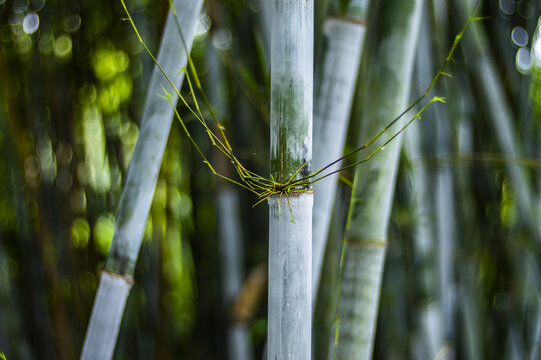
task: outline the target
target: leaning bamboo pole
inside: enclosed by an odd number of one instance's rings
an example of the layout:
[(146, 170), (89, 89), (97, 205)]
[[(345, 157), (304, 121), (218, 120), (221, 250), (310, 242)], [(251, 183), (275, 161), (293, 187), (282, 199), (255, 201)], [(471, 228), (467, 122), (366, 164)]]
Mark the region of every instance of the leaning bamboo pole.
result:
[[(271, 51), (271, 137), (270, 141), (271, 167), (271, 174), (276, 182), (285, 183), (291, 178), (300, 179), (310, 173), (312, 153), (313, 53), (313, 1), (275, 0), (272, 7)], [(287, 193), (274, 195), (269, 198), (269, 269), (268, 312), (268, 359), (311, 359), (311, 240), (313, 192), (308, 188), (295, 188)]]
[[(340, 301), (338, 345), (336, 349), (336, 359), (370, 359), (372, 355), (380, 290), (387, 239), (387, 231), (394, 189), (397, 166), (401, 144), (400, 136), (386, 146), (384, 151), (373, 158), (364, 166), (359, 166), (356, 172), (345, 240), (346, 245)], [(378, 23), (372, 25), (369, 31), (373, 31), (374, 41), (369, 55), (366, 80), (367, 91), (363, 102), (361, 143), (364, 143), (389, 121), (402, 112), (408, 102), (418, 32), (420, 25), (422, 0), (385, 0), (380, 3), (377, 12)]]
[[(166, 99), (160, 98), (165, 88), (172, 92), (170, 85), (156, 65), (153, 72), (147, 96), (139, 136), (130, 164), (125, 184), (117, 213), (113, 240), (105, 268), (101, 274), (100, 281), (82, 351), (81, 359), (108, 359), (112, 357), (127, 297), (133, 282), (133, 274), (161, 163), (172, 121), (174, 110)], [(178, 71), (186, 66), (188, 54), (174, 19), (174, 8), (178, 10), (178, 18), (188, 49), (191, 45), (203, 0), (174, 0), (168, 15), (157, 60), (176, 86), (180, 88), (184, 75)], [(176, 95), (172, 95), (173, 104), (177, 101)]]
[[(319, 169), (339, 158), (342, 154), (347, 126), (352, 103), (366, 28), (366, 19), (369, 0), (352, 0), (344, 10), (337, 1), (333, 1), (333, 9), (324, 24), (324, 33), (327, 39), (327, 43), (322, 62), (316, 65), (319, 69), (319, 75), (316, 79), (316, 99), (314, 109), (314, 145), (313, 168)], [(338, 177), (330, 176), (314, 184), (314, 202), (312, 231), (313, 235), (312, 244), (312, 280), (313, 302), (317, 293), (328, 232)], [(330, 170), (337, 170), (338, 164)]]

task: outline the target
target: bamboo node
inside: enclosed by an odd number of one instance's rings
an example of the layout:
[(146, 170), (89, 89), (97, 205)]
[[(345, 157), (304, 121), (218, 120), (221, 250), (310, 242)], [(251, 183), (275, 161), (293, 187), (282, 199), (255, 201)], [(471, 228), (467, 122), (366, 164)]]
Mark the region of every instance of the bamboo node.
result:
[(122, 275), (111, 271), (106, 269), (102, 269), (101, 272), (101, 273), (105, 273), (111, 276), (123, 279), (125, 282), (131, 286), (134, 284), (134, 281), (132, 277), (127, 275)]

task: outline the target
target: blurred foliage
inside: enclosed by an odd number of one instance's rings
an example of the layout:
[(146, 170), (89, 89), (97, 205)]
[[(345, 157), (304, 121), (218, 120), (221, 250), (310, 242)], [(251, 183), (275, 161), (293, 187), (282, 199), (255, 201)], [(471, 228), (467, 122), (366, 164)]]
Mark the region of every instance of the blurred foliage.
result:
[[(0, 316), (0, 344), (10, 359), (75, 359), (79, 354), (99, 278), (113, 235), (116, 209), (131, 156), (137, 140), (141, 115), (152, 65), (126, 21), (120, 3), (106, 1), (0, 0), (0, 146), (5, 155), (0, 164)], [(225, 345), (220, 338), (226, 322), (215, 265), (220, 262), (217, 251), (213, 192), (215, 180), (208, 174), (198, 158), (192, 159), (191, 149), (179, 126), (175, 123), (166, 149), (137, 267), (134, 286), (129, 299), (115, 355), (116, 359), (178, 358), (218, 358)], [(152, 51), (157, 51), (161, 32), (169, 5), (167, 1), (133, 0), (128, 4), (136, 22)], [(243, 2), (231, 1), (222, 4), (207, 4), (219, 10), (216, 16), (239, 18), (250, 28), (256, 13)], [(207, 71), (206, 55), (210, 34), (202, 33), (196, 42), (192, 55), (203, 77)], [(248, 67), (257, 65), (249, 54), (244, 61), (223, 51), (242, 70), (252, 92), (258, 86)], [(264, 248), (249, 260), (253, 267), (265, 258)], [(230, 117), (240, 106), (238, 100), (224, 116)], [(237, 86), (224, 84), (228, 93), (241, 92)], [(254, 44), (242, 51), (250, 54)], [(222, 331), (213, 331), (221, 321)], [(265, 242), (263, 236), (253, 244)]]
[[(115, 213), (136, 139), (152, 66), (126, 21), (119, 3), (102, 0), (0, 0), (0, 178), (0, 345), (10, 359), (75, 359), (79, 355), (99, 278), (114, 231)], [(115, 359), (224, 359), (230, 305), (222, 299), (216, 223), (216, 194), (220, 189), (175, 122), (166, 149), (136, 271), (116, 349)], [(458, 295), (470, 302), (460, 302), (453, 341), (457, 346), (457, 358), (467, 358), (469, 333), (462, 330), (468, 321), (466, 304), (475, 305), (478, 345), (488, 359), (506, 358), (512, 332), (516, 331), (525, 338), (524, 347), (531, 346), (531, 335), (539, 321), (539, 274), (532, 275), (537, 284), (527, 283), (525, 262), (539, 263), (539, 229), (522, 225), (514, 189), (503, 162), (440, 158), (433, 152), (424, 160), (435, 167), (451, 166), (456, 183), (456, 236), (452, 257)], [(254, 0), (207, 0), (205, 21), (211, 29), (198, 35), (192, 54), (208, 94), (216, 93), (216, 106), (239, 158), (257, 173), (268, 174), (268, 115), (269, 85), (267, 43), (260, 3)], [(437, 301), (437, 258), (420, 260), (413, 240), (416, 224), (408, 164), (412, 159), (404, 159), (392, 218), (389, 249), (382, 294), (375, 359), (413, 358), (413, 333), (418, 328), (417, 308)], [(541, 9), (538, 1), (486, 1), (481, 12), (491, 17), (481, 25), (489, 33), (489, 46), (513, 112), (513, 121), (526, 158), (539, 158), (541, 102), (541, 34), (536, 25)], [(470, 75), (469, 63), (457, 53), (452, 80), (445, 80), (450, 118), (468, 117), (470, 125), (471, 154), (499, 152)], [(239, 219), (243, 226), (245, 262), (241, 265), (245, 276), (266, 259), (267, 210), (264, 205), (252, 208), (256, 198), (241, 190), (241, 213)], [(152, 50), (156, 52), (168, 5), (167, 1), (134, 0), (127, 2), (135, 22)], [(262, 354), (266, 329), (265, 304), (261, 304), (247, 324), (258, 356)], [(460, 25), (451, 10), (442, 26), (444, 35), (433, 39), (444, 52)], [(212, 82), (208, 53), (213, 45), (224, 71), (218, 83)], [(184, 108), (179, 108), (206, 153), (212, 148)], [(527, 168), (533, 196), (538, 204), (541, 179), (537, 168)], [(462, 139), (454, 124), (450, 136), (453, 152), (459, 153)], [(434, 1), (433, 14), (451, 6), (451, 1)], [(318, 15), (327, 1), (319, 1)]]

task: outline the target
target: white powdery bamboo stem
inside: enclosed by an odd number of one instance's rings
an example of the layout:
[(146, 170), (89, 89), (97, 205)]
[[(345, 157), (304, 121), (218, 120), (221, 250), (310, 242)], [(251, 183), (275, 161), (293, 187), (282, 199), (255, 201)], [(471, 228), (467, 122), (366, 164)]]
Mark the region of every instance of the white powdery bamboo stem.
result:
[[(318, 91), (314, 108), (314, 146), (313, 169), (317, 170), (334, 161), (342, 155), (346, 131), (353, 98), (366, 26), (365, 24), (338, 18), (332, 18), (327, 20), (324, 26), (324, 33), (329, 40), (322, 65), (320, 85), (316, 84)], [(313, 302), (317, 293), (332, 209), (335, 196), (338, 176), (330, 176), (314, 184), (315, 193), (313, 214), (312, 269), (312, 280)], [(336, 170), (339, 165), (328, 170)]]
[[(274, 0), (272, 8), (271, 53), (271, 130), (270, 139), (271, 173), (275, 181), (282, 184), (305, 177), (311, 172), (312, 149), (313, 72), (313, 11), (313, 0), (292, 1), (288, 0)], [(269, 198), (269, 254), (268, 359), (311, 359), (311, 300), (312, 216), (313, 194), (307, 185), (301, 189), (289, 189), (286, 194), (274, 195)]]
[[(242, 284), (242, 265), (244, 261), (241, 232), (240, 225), (238, 197), (234, 188), (226, 184), (221, 187), (218, 191), (217, 198), (218, 223), (220, 247), (222, 256), (222, 278), (224, 290), (224, 297), (227, 305), (231, 304), (238, 294)], [(229, 357), (232, 359), (243, 360), (252, 360), (250, 339), (248, 329), (245, 324), (236, 322), (229, 325), (227, 337)]]
[(220, 235), (220, 247), (223, 257), (222, 274), (224, 285), (224, 293), (228, 302), (236, 297), (241, 287), (241, 268), (243, 259), (240, 228), (237, 220), (239, 215), (238, 200), (234, 189), (225, 186), (219, 190), (217, 195), (218, 221), (218, 227)]
[[(175, 105), (178, 99), (171, 86), (158, 68), (154, 67), (153, 73), (149, 86), (138, 140), (129, 166), (126, 183), (124, 187), (117, 214), (114, 237), (106, 266), (108, 270), (131, 276), (138, 256), (141, 241), (153, 196), (155, 186), (173, 118), (174, 110), (168, 101), (162, 98), (164, 94), (164, 89), (170, 93), (172, 101)], [(166, 24), (157, 60), (178, 89), (184, 77), (184, 73), (179, 73), (187, 64), (187, 54), (173, 16), (170, 11)], [(201, 10), (202, 0), (178, 0), (173, 3), (178, 12), (179, 19), (188, 48), (190, 48)]]
[[(313, 194), (308, 192), (296, 195), (284, 196), (274, 196), (269, 199), (269, 284), (268, 359), (310, 359), (311, 345), (311, 236), (312, 227), (311, 222), (313, 198)], [(291, 212), (296, 218), (292, 221)]]
[[(164, 89), (173, 94), (170, 84), (155, 65), (148, 91), (139, 136), (130, 164), (125, 184), (117, 213), (113, 241), (106, 265), (106, 271), (124, 278), (124, 282), (129, 283), (132, 278), (152, 200), (155, 186), (173, 118), (174, 109), (167, 100), (163, 99)], [(111, 360), (129, 288), (125, 289), (119, 281), (109, 282), (109, 277), (102, 275), (97, 297), (94, 305), (81, 356), (81, 360)], [(157, 60), (179, 89), (185, 74), (178, 71), (186, 66), (188, 56), (171, 10), (167, 19)], [(178, 12), (177, 16), (187, 45), (190, 50), (202, 6), (202, 0), (174, 0), (173, 4)], [(170, 98), (175, 105), (178, 99), (174, 93)], [(102, 344), (112, 344), (107, 347)]]
[(132, 285), (132, 281), (103, 270), (101, 274), (99, 286), (95, 300), (90, 322), (87, 330), (87, 334), (99, 334), (99, 344), (94, 343), (93, 338), (87, 337), (83, 347), (81, 359), (104, 359), (106, 355), (110, 359), (114, 351), (116, 341), (120, 327), (124, 309), (129, 292)]
[[(455, 188), (452, 168), (444, 165), (437, 168), (435, 187), (435, 203), (437, 236), (438, 246), (439, 292), (443, 313), (444, 338), (449, 359), (454, 359), (456, 352), (455, 348), (456, 324), (456, 295), (454, 258), (455, 228)], [(448, 113), (439, 107), (435, 107), (434, 112), (437, 127), (436, 136), (436, 153), (441, 158), (445, 158), (451, 155), (452, 141), (451, 137), (453, 133)], [(433, 69), (432, 62), (428, 58), (427, 62)], [(431, 137), (435, 134), (426, 134)]]
[[(357, 168), (346, 236), (347, 246), (345, 257), (340, 304), (338, 346), (336, 350), (336, 359), (371, 359), (378, 311), (380, 289), (387, 239), (387, 234), (395, 183), (398, 160), (402, 137), (398, 137), (366, 164)], [(364, 98), (363, 117), (363, 131), (360, 143), (365, 143), (387, 123), (403, 111), (409, 98), (414, 59), (421, 17), (422, 0), (390, 0), (381, 2), (378, 15), (379, 23), (371, 26), (377, 40), (366, 81), (367, 91)]]
[(273, 2), (272, 13), (271, 68), (271, 132), (270, 139), (271, 173), (276, 181), (280, 183), (285, 183), (296, 173), (295, 180), (307, 176), (311, 171), (312, 149), (313, 76), (313, 0), (300, 1), (282, 0), (277, 0)]
[[(235, 319), (231, 315), (231, 306), (237, 297), (242, 286), (242, 276), (244, 261), (244, 257), (241, 224), (241, 216), (239, 208), (239, 199), (237, 191), (228, 181), (218, 180), (216, 191), (216, 202), (218, 239), (220, 248), (222, 289), (225, 308), (228, 314), (227, 345), (229, 359), (252, 360), (252, 353), (249, 332), (246, 324)], [(219, 58), (219, 48), (209, 45), (206, 58), (208, 65), (208, 83), (212, 90), (208, 94), (211, 103), (218, 117), (222, 118), (226, 111), (227, 105), (225, 101), (226, 94), (221, 94), (218, 89), (226, 82), (224, 71)], [(229, 163), (223, 154), (216, 152), (215, 161), (217, 165), (217, 171), (229, 177), (231, 177)], [(213, 37), (213, 44), (217, 37)]]
[(313, 327), (312, 338), (313, 360), (328, 360), (330, 352), (329, 349), (333, 348), (336, 325), (337, 304), (339, 300), (340, 257), (344, 237), (348, 211), (348, 205), (351, 198), (351, 188), (344, 184), (338, 184), (337, 190), (325, 251), (320, 280), (321, 285), (317, 292), (317, 300), (313, 302), (316, 306), (313, 309)]
[(371, 242), (367, 240), (366, 242), (357, 242), (349, 241), (347, 245), (347, 253), (343, 273), (340, 304), (339, 341), (336, 351), (336, 359), (371, 359), (378, 309), (380, 289), (386, 248), (383, 242)]
[(455, 334), (455, 306), (456, 296), (454, 274), (454, 236), (455, 232), (454, 203), (454, 193), (452, 173), (450, 167), (443, 167), (439, 169), (436, 179), (436, 202), (437, 224), (437, 236), (439, 248), (438, 258), (440, 294), (444, 318), (445, 340), (450, 341), (451, 350), (454, 354), (454, 347), (453, 343)]

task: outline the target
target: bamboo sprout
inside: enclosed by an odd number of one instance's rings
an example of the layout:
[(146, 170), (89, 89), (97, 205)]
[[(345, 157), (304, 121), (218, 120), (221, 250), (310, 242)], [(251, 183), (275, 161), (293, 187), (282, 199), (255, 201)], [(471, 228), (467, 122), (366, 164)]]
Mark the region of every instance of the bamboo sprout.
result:
[[(108, 359), (112, 357), (127, 297), (133, 281), (132, 278), (161, 163), (172, 121), (174, 109), (161, 96), (164, 88), (169, 89), (169, 84), (157, 66), (155, 66), (149, 87), (139, 137), (131, 161), (117, 214), (113, 240), (105, 268), (101, 275), (100, 282), (80, 359)], [(184, 73), (178, 71), (186, 66), (188, 54), (184, 46), (174, 18), (174, 8), (178, 9), (179, 20), (188, 49), (191, 45), (203, 0), (175, 0), (172, 4), (165, 27), (157, 60), (179, 89)], [(175, 104), (178, 99), (173, 95)]]
[[(380, 153), (364, 166), (359, 166), (356, 171), (353, 194), (350, 207), (346, 243), (340, 303), (338, 341), (336, 352), (336, 359), (371, 359), (372, 353), (385, 251), (387, 244), (387, 229), (394, 189), (400, 143), (400, 136), (386, 146), (384, 151)], [(397, 115), (406, 107), (409, 95), (417, 37), (420, 25), (422, 0), (388, 0), (381, 2), (378, 11), (378, 24), (370, 29), (374, 31), (374, 50), (369, 59), (366, 84), (367, 88), (362, 115), (363, 123), (363, 137), (376, 132), (386, 120)]]
[[(313, 53), (313, 0), (301, 1), (275, 0), (272, 7), (271, 54), (271, 174), (274, 180), (280, 183), (286, 183), (290, 178), (299, 179), (310, 174), (312, 151)], [(309, 188), (297, 188), (288, 193), (272, 195), (269, 199), (269, 273), (268, 328), (268, 359), (311, 359), (311, 240), (313, 195)]]

